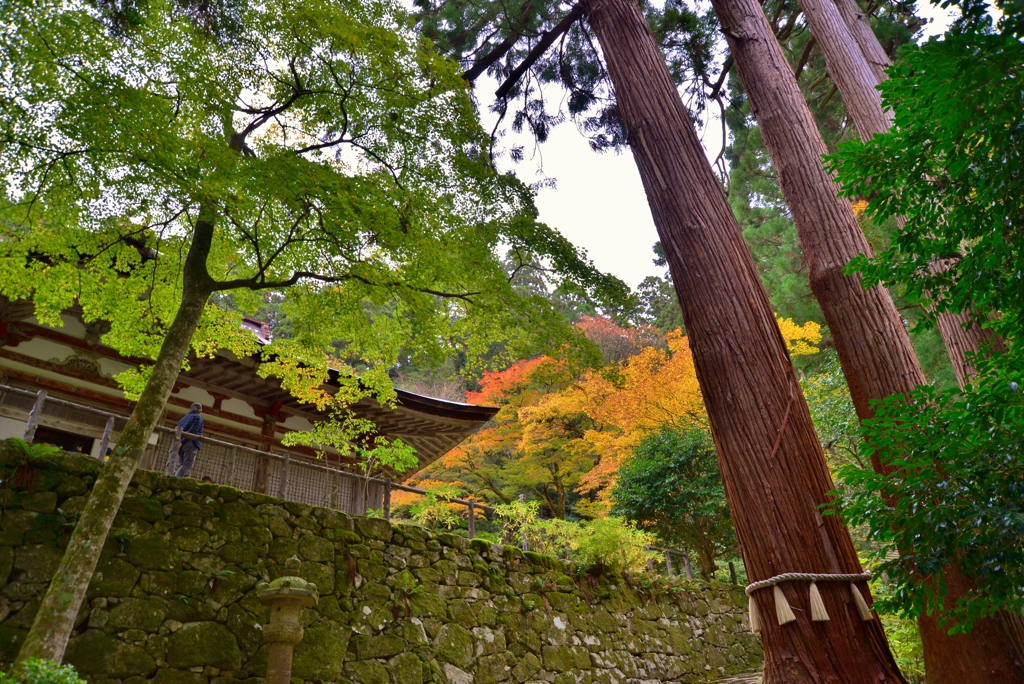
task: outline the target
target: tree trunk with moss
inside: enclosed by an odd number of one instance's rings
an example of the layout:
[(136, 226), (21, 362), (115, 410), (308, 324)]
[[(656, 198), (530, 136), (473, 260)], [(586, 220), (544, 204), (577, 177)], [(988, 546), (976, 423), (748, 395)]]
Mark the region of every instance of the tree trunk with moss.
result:
[[(691, 349), (718, 454), (725, 489), (749, 576), (753, 582), (787, 572), (857, 573), (862, 570), (849, 535), (839, 519), (818, 514), (833, 485), (799, 385), (752, 258), (646, 22), (637, 5), (629, 0), (599, 0), (588, 5), (589, 21), (599, 41), (615, 91), (618, 106), (666, 255), (689, 335)], [(811, 623), (807, 583), (788, 582), (779, 586), (799, 615), (795, 623), (777, 625), (772, 591), (757, 591), (753, 598), (764, 615), (765, 682), (875, 684), (903, 682), (878, 620), (862, 621), (853, 607), (848, 583), (819, 584), (831, 621)]]
[(713, 580), (717, 567), (715, 560), (715, 545), (708, 539), (706, 538), (695, 544), (695, 548), (698, 558), (699, 571), (701, 576), (705, 581), (709, 581)]
[(212, 290), (213, 283), (206, 266), (214, 230), (214, 224), (201, 212), (185, 263), (182, 281), (182, 301), (164, 340), (150, 377), (110, 457), (96, 481), (60, 563), (43, 598), (30, 631), (18, 655), (18, 664), (32, 658), (61, 662), (77, 616), (117, 512), (172, 389)]

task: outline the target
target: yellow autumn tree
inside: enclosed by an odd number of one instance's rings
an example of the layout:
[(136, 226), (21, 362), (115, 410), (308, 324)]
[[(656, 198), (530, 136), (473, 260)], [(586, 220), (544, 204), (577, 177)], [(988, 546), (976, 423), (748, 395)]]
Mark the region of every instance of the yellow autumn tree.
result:
[[(480, 392), (469, 395), (470, 402), (496, 404), (502, 408), (491, 423), (421, 475), (439, 482), (461, 482), (468, 492), (506, 502), (525, 491), (540, 499), (555, 517), (565, 517), (569, 497), (574, 491), (580, 498), (575, 505), (575, 513), (595, 518), (605, 516), (618, 469), (644, 438), (665, 426), (684, 432), (691, 427), (706, 427), (707, 420), (687, 337), (678, 329), (666, 335), (662, 344), (644, 346), (631, 356), (571, 378), (558, 363), (546, 357), (520, 362), (506, 370), (485, 375)], [(780, 318), (777, 323), (792, 356), (814, 354), (821, 339), (820, 326), (812, 321), (802, 325)], [(606, 320), (600, 324), (605, 333), (616, 324)]]

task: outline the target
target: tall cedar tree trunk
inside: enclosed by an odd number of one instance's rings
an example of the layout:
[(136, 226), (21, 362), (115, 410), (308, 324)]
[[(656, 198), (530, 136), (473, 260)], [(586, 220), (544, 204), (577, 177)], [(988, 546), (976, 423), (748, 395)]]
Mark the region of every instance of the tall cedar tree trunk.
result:
[(839, 197), (836, 184), (823, 165), (822, 156), (828, 152), (800, 88), (760, 6), (754, 0), (713, 0), (713, 5), (768, 148), (808, 264), (811, 287), (821, 307), (835, 344), (859, 419), (871, 417), (870, 402), (895, 394), (907, 394), (925, 381), (903, 321), (888, 291), (884, 287), (863, 288), (860, 277), (844, 275), (845, 265), (859, 254), (872, 251), (850, 204)]
[[(643, 15), (632, 0), (599, 0), (588, 7), (590, 23), (603, 51), (629, 141), (665, 251), (689, 335), (696, 371), (707, 408), (727, 496), (750, 579), (759, 580), (787, 572), (855, 573), (862, 571), (849, 535), (837, 517), (821, 518), (819, 511), (833, 485), (805, 403), (767, 297), (737, 223), (710, 166)], [(831, 621), (811, 623), (807, 583), (785, 583), (780, 586), (799, 616), (796, 622), (778, 626), (771, 590), (754, 593), (760, 614), (764, 615), (765, 682), (873, 684), (904, 682), (892, 658), (878, 620), (864, 621), (857, 615), (846, 583), (819, 583)]]
[[(861, 139), (867, 141), (877, 134), (887, 132), (891, 126), (892, 114), (883, 110), (880, 95), (875, 86), (887, 78), (884, 70), (890, 65), (887, 55), (871, 29), (855, 0), (800, 0), (800, 6), (806, 16), (813, 35), (821, 47), (829, 73), (843, 98), (846, 107), (856, 126)], [(1001, 340), (971, 321), (967, 312), (958, 314), (944, 313), (938, 315), (938, 326), (959, 383), (962, 388), (974, 370), (967, 354), (980, 354), (989, 346), (1001, 347)]]
[(57, 662), (61, 661), (78, 613), (112, 524), (128, 486), (137, 468), (145, 447), (170, 394), (213, 287), (206, 265), (214, 230), (214, 224), (201, 212), (184, 266), (182, 301), (162, 345), (150, 378), (113, 452), (96, 482), (41, 604), (17, 659), (18, 664), (32, 657)]
[[(862, 140), (869, 140), (876, 134), (888, 132), (891, 124), (891, 112), (884, 112), (876, 85), (888, 76), (883, 72), (889, 65), (888, 57), (853, 0), (800, 0), (800, 6), (825, 57), (827, 67), (840, 92)], [(1012, 683), (1024, 681), (1024, 624), (1018, 616), (1004, 614), (997, 618), (979, 621), (969, 635), (950, 635), (940, 628), (936, 617), (923, 615), (918, 619), (923, 645), (926, 670), (932, 684)], [(1001, 340), (975, 323), (965, 326), (971, 320), (968, 313), (938, 315), (938, 326), (961, 388), (974, 370), (968, 355), (981, 353), (989, 346), (1000, 348)], [(951, 603), (973, 590), (973, 585), (956, 566), (948, 566), (944, 573), (949, 590), (948, 599)]]

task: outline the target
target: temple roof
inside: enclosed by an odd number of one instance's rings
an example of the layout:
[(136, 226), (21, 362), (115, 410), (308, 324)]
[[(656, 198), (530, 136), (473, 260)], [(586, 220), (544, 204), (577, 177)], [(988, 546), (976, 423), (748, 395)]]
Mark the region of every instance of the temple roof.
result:
[[(364, 398), (352, 407), (357, 416), (373, 421), (382, 435), (391, 438), (399, 438), (416, 449), (419, 462), (418, 470), (433, 462), (478, 430), (497, 412), (496, 408), (447, 401), (397, 389), (397, 402), (394, 408), (382, 405), (372, 398)], [(181, 373), (177, 382), (243, 400), (255, 406), (261, 406), (268, 410), (280, 410), (312, 420), (324, 420), (326, 416), (311, 405), (302, 403), (281, 386), (280, 380), (273, 376), (263, 378), (257, 374), (258, 362), (256, 358), (237, 359), (227, 351), (214, 357), (190, 360), (190, 370)], [(333, 373), (328, 389), (339, 386)]]
[[(442, 400), (398, 389), (396, 406), (383, 406), (372, 398), (365, 398), (351, 407), (356, 416), (374, 422), (383, 436), (400, 439), (416, 449), (419, 465), (415, 470), (402, 474), (407, 477), (438, 459), (484, 425), (499, 409)], [(188, 370), (179, 374), (175, 388), (190, 386), (217, 395), (243, 400), (252, 407), (257, 416), (289, 414), (311, 421), (325, 420), (329, 416), (312, 405), (302, 403), (281, 386), (280, 380), (273, 376), (262, 378), (258, 373), (259, 357), (238, 358), (226, 351), (221, 351), (211, 358), (190, 358)], [(114, 350), (98, 343), (99, 334), (80, 339), (60, 330), (30, 322), (34, 311), (31, 303), (23, 300), (11, 302), (0, 296), (0, 346), (18, 346), (18, 339), (28, 340), (40, 336), (131, 365), (137, 365), (145, 360), (122, 356)], [(254, 331), (263, 343), (268, 342), (266, 326), (253, 319), (246, 319), (246, 328)], [(325, 389), (329, 391), (340, 386), (333, 371)], [(76, 307), (64, 313), (81, 320), (81, 311)], [(81, 374), (60, 367), (61, 371), (78, 378)], [(5, 357), (22, 356), (6, 351)], [(82, 377), (90, 383), (100, 379)], [(106, 379), (106, 383), (116, 387), (112, 380)], [(47, 367), (55, 364), (42, 362)]]

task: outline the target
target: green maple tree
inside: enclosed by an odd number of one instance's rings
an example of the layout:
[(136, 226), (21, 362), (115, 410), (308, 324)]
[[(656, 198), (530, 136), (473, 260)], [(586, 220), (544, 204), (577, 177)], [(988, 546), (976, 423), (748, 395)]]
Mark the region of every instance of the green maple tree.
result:
[[(265, 291), (285, 293), (292, 334), (265, 348), (260, 373), (277, 375), (296, 396), (323, 406), (343, 406), (371, 392), (386, 402), (392, 394), (387, 372), (400, 351), (438, 358), (456, 349), (476, 360), (498, 347), (511, 356), (543, 343), (568, 344), (578, 337), (543, 297), (521, 295), (512, 289), (498, 253), (509, 249), (550, 269), (582, 293), (626, 298), (623, 284), (596, 273), (565, 239), (537, 222), (529, 191), (515, 179), (492, 171), (488, 141), (458, 69), (411, 29), (405, 12), (397, 3), (324, 0), (262, 4), (231, 2), (198, 5), (174, 0), (113, 3), (13, 0), (0, 18), (0, 70), (4, 75), (0, 105), (0, 162), (6, 170), (5, 198), (0, 207), (0, 294), (33, 300), (39, 320), (59, 325), (59, 312), (78, 303), (87, 321), (108, 320), (104, 342), (127, 354), (152, 358), (153, 364), (121, 379), (138, 402), (91, 496), (19, 656), (59, 660), (109, 527), (172, 386), (189, 353), (208, 354), (225, 346), (238, 353), (254, 353), (256, 343), (238, 330), (238, 319), (210, 303), (212, 294), (230, 292), (241, 309), (256, 309)], [(340, 371), (342, 389), (332, 397), (319, 389), (331, 368)]]

